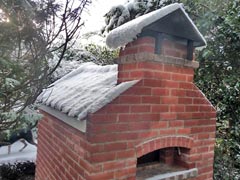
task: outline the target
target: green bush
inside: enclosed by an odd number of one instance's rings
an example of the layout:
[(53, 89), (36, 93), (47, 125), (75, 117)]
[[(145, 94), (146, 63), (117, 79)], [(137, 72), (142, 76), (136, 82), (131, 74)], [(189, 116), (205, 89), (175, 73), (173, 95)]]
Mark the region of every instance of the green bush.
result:
[(0, 179), (3, 180), (27, 180), (34, 179), (35, 169), (35, 163), (31, 162), (23, 162), (21, 163), (9, 164), (5, 164), (0, 166)]

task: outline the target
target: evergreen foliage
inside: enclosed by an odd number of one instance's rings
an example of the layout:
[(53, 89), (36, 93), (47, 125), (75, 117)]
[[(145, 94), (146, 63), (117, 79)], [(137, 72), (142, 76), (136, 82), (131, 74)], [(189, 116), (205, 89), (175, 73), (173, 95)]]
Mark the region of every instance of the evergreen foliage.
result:
[[(118, 54), (118, 50), (111, 50), (105, 46), (98, 45), (90, 43), (80, 48), (71, 48), (67, 50), (63, 59), (61, 63), (51, 76), (50, 78), (50, 82), (54, 83), (53, 82), (62, 77), (73, 70), (77, 69), (81, 63), (88, 62), (93, 62), (100, 65), (114, 64), (114, 59), (117, 58)], [(50, 58), (49, 62), (49, 66), (51, 67), (55, 65), (58, 58), (56, 54), (51, 60)]]
[[(54, 0), (0, 0), (0, 131), (12, 128), (12, 129), (17, 128), (21, 123), (27, 119), (25, 108), (33, 103), (43, 88), (47, 84), (49, 78), (58, 67), (67, 51), (74, 43), (79, 34), (82, 25), (81, 16), (83, 10), (90, 2), (90, 0), (80, 0), (82, 1), (67, 0), (61, 3)], [(49, 67), (48, 60), (52, 58), (56, 51), (60, 54), (54, 66)]]

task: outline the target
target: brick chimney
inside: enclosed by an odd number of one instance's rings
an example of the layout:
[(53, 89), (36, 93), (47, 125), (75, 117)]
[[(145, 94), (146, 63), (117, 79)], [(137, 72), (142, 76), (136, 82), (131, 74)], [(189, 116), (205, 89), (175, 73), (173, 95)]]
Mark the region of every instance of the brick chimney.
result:
[[(118, 61), (118, 84), (138, 79), (138, 83), (134, 85), (98, 111), (87, 116), (86, 124), (86, 131), (82, 133), (45, 113), (45, 120), (40, 123), (40, 131), (43, 135), (39, 139), (40, 145), (36, 179), (44, 179), (46, 175), (53, 179), (58, 179), (61, 172), (66, 179), (105, 180), (139, 180), (153, 177), (159, 180), (178, 179), (213, 180), (213, 166), (216, 119), (216, 111), (204, 95), (193, 82), (194, 69), (198, 67), (198, 62), (194, 61), (194, 47), (198, 46), (200, 41), (195, 28), (188, 18), (179, 4), (175, 4), (157, 12), (160, 16), (166, 12), (172, 12), (171, 16), (167, 16), (144, 28), (134, 41), (129, 41), (125, 48), (121, 49)], [(181, 20), (178, 26), (186, 28), (175, 32), (173, 23), (169, 23), (173, 18), (175, 22), (178, 18)], [(116, 39), (125, 38), (125, 32), (121, 34), (116, 30)], [(56, 156), (57, 148), (62, 155)], [(50, 147), (49, 142), (53, 143), (55, 148)], [(48, 158), (52, 157), (53, 161), (48, 162)], [(56, 168), (49, 169), (54, 164)], [(162, 27), (163, 21), (167, 25)], [(165, 33), (166, 28), (170, 33)], [(48, 165), (46, 169), (44, 162)], [(46, 141), (47, 135), (49, 139)], [(136, 20), (139, 25), (139, 20)]]
[[(161, 40), (161, 45), (157, 47), (162, 49), (156, 50), (157, 41), (154, 37), (147, 36), (140, 37), (134, 41), (127, 44), (125, 48), (120, 50), (120, 54), (118, 60), (119, 68), (118, 83), (136, 79), (142, 79), (137, 85), (126, 92), (119, 98), (118, 103), (124, 102), (130, 106), (130, 111), (128, 115), (119, 115), (119, 122), (134, 122), (139, 129), (134, 131), (138, 131), (143, 144), (137, 148), (137, 156), (139, 157), (156, 150), (157, 146), (162, 147), (158, 144), (165, 144), (164, 149), (160, 149), (161, 158), (168, 164), (180, 164), (188, 168), (198, 168), (198, 174), (197, 179), (212, 179), (213, 173), (214, 141), (215, 143), (215, 118), (216, 114), (214, 109), (211, 104), (193, 82), (194, 73), (194, 69), (198, 67), (198, 62), (186, 59), (189, 49), (188, 44), (184, 45), (173, 39), (169, 39), (165, 38)], [(173, 159), (173, 155), (170, 158), (169, 154), (173, 154), (173, 149), (170, 147), (177, 147), (179, 142), (178, 137), (185, 138), (183, 144), (179, 145), (181, 155)], [(163, 141), (153, 139), (157, 137), (163, 138)], [(149, 127), (148, 122), (151, 128), (146, 132), (143, 131)], [(164, 139), (170, 137), (169, 141)], [(193, 50), (190, 56), (193, 57)], [(155, 54), (158, 50), (159, 54)]]

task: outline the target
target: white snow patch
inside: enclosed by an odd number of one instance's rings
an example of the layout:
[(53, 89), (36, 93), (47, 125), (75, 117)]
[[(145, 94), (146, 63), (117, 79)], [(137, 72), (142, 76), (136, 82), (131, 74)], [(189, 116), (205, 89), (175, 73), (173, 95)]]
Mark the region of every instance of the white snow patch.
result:
[(103, 107), (107, 104), (109, 103), (129, 88), (131, 87), (138, 82), (139, 82), (139, 80), (136, 80), (132, 81), (126, 82), (119, 84), (121, 85), (116, 86), (109, 90), (109, 92), (101, 97), (95, 102), (91, 102), (93, 103), (78, 115), (78, 120), (80, 120), (84, 118), (89, 113), (94, 113)]
[(204, 38), (188, 15), (185, 11), (182, 4), (178, 3), (174, 3), (174, 4), (169, 5), (162, 8), (141, 16), (120, 26), (115, 29), (111, 31), (107, 37), (106, 42), (108, 46), (109, 47), (114, 49), (119, 47), (123, 47), (128, 43), (132, 41), (137, 38), (137, 35), (141, 33), (143, 28), (158, 20), (175, 11), (179, 9), (183, 10), (182, 11), (186, 16), (192, 25), (195, 30), (195, 31), (201, 38), (204, 42), (206, 42)]
[[(170, 178), (169, 179), (175, 176), (181, 175), (186, 176), (187, 173), (198, 172), (198, 169), (196, 168), (191, 169), (182, 171), (180, 171), (168, 173), (163, 174), (154, 176), (155, 177), (148, 178), (145, 180), (161, 180), (166, 179)], [(193, 175), (189, 177), (194, 177)], [(177, 179), (179, 178), (174, 178)]]
[(19, 141), (18, 141), (13, 144), (12, 144), (11, 148), (11, 152), (12, 153), (8, 154), (8, 146), (4, 146), (0, 147), (0, 165), (3, 164), (9, 164), (7, 163), (13, 164), (17, 162), (24, 162), (29, 161), (34, 162), (36, 161), (37, 147), (28, 143), (27, 142), (28, 146), (21, 152), (18, 151), (23, 147), (23, 143), (22, 143)]
[(90, 62), (91, 63), (84, 63), (77, 69), (71, 72), (49, 86), (49, 88), (44, 90), (42, 94), (38, 97), (38, 101), (43, 104), (49, 106), (66, 114), (71, 117), (74, 117), (80, 120), (87, 116), (88, 113), (93, 113), (101, 108), (118, 96), (123, 92), (135, 84), (138, 81), (133, 81), (122, 83), (117, 85), (117, 73), (118, 75), (117, 65), (111, 65), (101, 66)]

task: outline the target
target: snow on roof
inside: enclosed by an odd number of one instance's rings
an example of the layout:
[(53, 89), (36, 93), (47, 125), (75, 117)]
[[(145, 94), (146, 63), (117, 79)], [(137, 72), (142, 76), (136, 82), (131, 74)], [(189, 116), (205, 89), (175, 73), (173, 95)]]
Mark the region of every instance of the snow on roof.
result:
[(139, 17), (124, 24), (111, 31), (107, 37), (106, 42), (108, 46), (109, 47), (114, 49), (119, 47), (123, 47), (128, 43), (132, 41), (137, 38), (137, 35), (141, 33), (143, 28), (166, 16), (179, 9), (182, 11), (192, 25), (193, 28), (202, 41), (206, 43), (206, 41), (193, 22), (185, 11), (182, 4), (178, 3), (174, 3), (174, 4), (169, 5), (162, 8), (149, 13)]
[(132, 81), (121, 83), (117, 85), (117, 65), (109, 65), (103, 66), (97, 65), (93, 63), (83, 63), (79, 68), (71, 72), (52, 84), (39, 95), (38, 101), (45, 105), (49, 106), (66, 114), (71, 117), (76, 117), (79, 121), (86, 117), (88, 113), (93, 113), (100, 109), (117, 97), (123, 92), (138, 82), (139, 81)]

